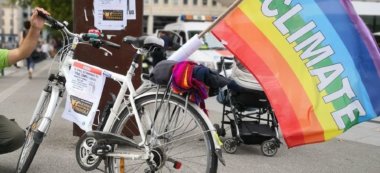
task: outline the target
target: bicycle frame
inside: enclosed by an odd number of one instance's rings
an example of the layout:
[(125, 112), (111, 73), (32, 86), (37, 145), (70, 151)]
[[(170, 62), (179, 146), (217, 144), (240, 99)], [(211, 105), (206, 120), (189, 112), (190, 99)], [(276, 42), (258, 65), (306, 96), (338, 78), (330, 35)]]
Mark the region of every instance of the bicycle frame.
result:
[[(132, 78), (134, 75), (135, 69), (138, 68), (138, 64), (133, 61), (126, 75), (124, 76), (114, 72), (95, 66), (73, 59), (73, 53), (79, 41), (77, 37), (74, 37), (73, 44), (70, 50), (64, 60), (63, 65), (60, 69), (60, 73), (65, 77), (67, 77), (69, 73), (69, 68), (75, 63), (80, 63), (84, 65), (89, 67), (94, 68), (101, 70), (105, 74), (107, 74), (107, 77), (113, 79), (114, 81), (121, 82), (121, 87), (118, 93), (114, 104), (111, 109), (110, 114), (103, 129), (103, 132), (110, 132), (112, 127), (113, 121), (115, 121), (119, 112), (121, 103), (124, 99), (125, 94), (128, 90), (130, 93), (128, 97), (129, 102), (131, 105), (133, 113), (135, 116), (139, 131), (142, 134), (144, 131), (140, 118), (138, 114), (134, 100), (135, 94), (136, 96), (136, 91), (132, 83)], [(142, 142), (138, 145), (141, 146), (144, 144), (146, 139), (144, 135), (142, 135)], [(139, 48), (137, 54), (141, 54), (141, 50), (140, 52)]]
[[(163, 43), (155, 37), (139, 37), (127, 36), (123, 38), (123, 42), (128, 43), (137, 50), (126, 74), (122, 75), (75, 59), (74, 52), (79, 44), (89, 44), (112, 55), (103, 45), (120, 48), (118, 44), (102, 39), (103, 35), (99, 32), (91, 30), (87, 33), (78, 34), (70, 32), (65, 25), (51, 17), (39, 12), (40, 16), (46, 19), (53, 29), (61, 30), (64, 40), (64, 46), (57, 54), (59, 65), (58, 71), (50, 74), (47, 85), (43, 90), (38, 101), (28, 128), (27, 139), (21, 152), (17, 166), (17, 171), (24, 172), (28, 170), (39, 147), (49, 129), (58, 107), (63, 99), (66, 87), (74, 83), (73, 71), (77, 66), (83, 70), (94, 70), (98, 71), (97, 75), (102, 75), (102, 84), (105, 76), (119, 83), (121, 87), (110, 109), (106, 108), (106, 114), (99, 122), (98, 130), (91, 131), (91, 124), (85, 124), (86, 133), (78, 140), (76, 147), (76, 158), (79, 165), (82, 169), (89, 171), (96, 169), (103, 160), (107, 169), (112, 170), (119, 168), (118, 164), (124, 164), (124, 160), (135, 160), (142, 161), (147, 167), (143, 171), (153, 171), (161, 169), (167, 161), (173, 164), (173, 169), (180, 169), (182, 162), (175, 159), (177, 155), (183, 152), (182, 145), (190, 142), (181, 143), (174, 149), (173, 145), (190, 137), (189, 141), (204, 141), (204, 146), (199, 151), (205, 154), (192, 156), (192, 148), (184, 151), (188, 153), (186, 157), (181, 154), (185, 160), (190, 156), (197, 161), (199, 157), (203, 157), (205, 161), (202, 168), (211, 172), (215, 172), (217, 168), (217, 158), (225, 166), (221, 150), (221, 141), (213, 125), (206, 114), (196, 105), (188, 100), (189, 96), (184, 97), (174, 94), (170, 91), (170, 82), (163, 93), (158, 85), (152, 83), (142, 77), (143, 83), (137, 90), (133, 87), (132, 78), (135, 74), (140, 57), (163, 47)], [(137, 134), (132, 136), (138, 136), (137, 140), (124, 135), (120, 132), (129, 126), (129, 118), (133, 118), (133, 129), (137, 128)], [(75, 86), (68, 89), (67, 102), (70, 107), (71, 95), (75, 95)], [(181, 151), (170, 157), (166, 154), (171, 149)], [(119, 146), (131, 147), (137, 149), (136, 151)], [(197, 135), (202, 135), (204, 140), (197, 139)], [(71, 120), (75, 122), (76, 117), (67, 117)], [(97, 88), (91, 87), (96, 90), (98, 94), (102, 91)], [(181, 118), (181, 123), (177, 125), (178, 118)], [(165, 103), (162, 114), (161, 107)], [(190, 135), (183, 138), (184, 133)], [(90, 111), (96, 111), (93, 106)], [(181, 131), (174, 135), (177, 129)], [(107, 168), (108, 163), (112, 166)], [(115, 162), (119, 159), (120, 163)], [(86, 118), (95, 118), (91, 116)], [(156, 120), (158, 125), (156, 128)]]
[[(58, 76), (63, 77), (68, 77), (70, 67), (75, 63), (80, 63), (86, 66), (100, 70), (109, 78), (121, 83), (121, 87), (119, 91), (109, 116), (102, 131), (105, 132), (110, 132), (113, 124), (124, 107), (122, 105), (123, 101), (130, 103), (133, 115), (138, 126), (139, 133), (144, 135), (144, 129), (134, 101), (144, 95), (138, 95), (133, 85), (132, 80), (135, 70), (138, 66), (134, 59), (126, 75), (122, 75), (96, 66), (74, 59), (74, 51), (79, 43), (79, 35), (72, 33), (65, 28), (64, 27), (64, 32), (73, 37), (70, 50), (64, 55), (62, 60), (63, 62), (59, 69)], [(54, 117), (56, 109), (61, 102), (65, 88), (64, 84), (52, 79), (42, 93), (35, 109), (32, 120), (30, 124), (31, 126), (33, 121), (38, 114), (43, 104), (44, 99), (50, 91), (51, 95), (49, 103), (38, 130), (46, 134), (53, 117)], [(195, 106), (201, 114), (209, 128), (213, 137), (215, 148), (220, 151), (221, 147), (220, 148), (221, 143), (214, 127), (211, 122), (201, 109)], [(143, 155), (139, 156), (131, 154), (123, 154), (118, 156), (128, 159), (137, 159), (135, 158), (145, 159), (149, 158), (148, 152)], [(146, 137), (142, 135), (141, 136), (142, 141), (137, 145), (146, 149), (144, 150), (149, 152), (149, 147), (145, 145), (146, 141)], [(144, 53), (142, 49), (137, 49), (137, 55), (140, 55)], [(127, 92), (129, 90), (128, 101), (124, 100)], [(110, 153), (111, 156), (114, 153)]]

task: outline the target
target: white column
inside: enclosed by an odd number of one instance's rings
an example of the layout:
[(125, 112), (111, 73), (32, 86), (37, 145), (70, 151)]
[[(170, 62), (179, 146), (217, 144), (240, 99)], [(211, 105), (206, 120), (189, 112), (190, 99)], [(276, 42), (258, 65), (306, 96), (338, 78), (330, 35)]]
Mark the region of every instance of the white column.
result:
[(154, 19), (153, 15), (149, 15), (147, 21), (147, 34), (149, 35), (153, 34), (153, 31)]

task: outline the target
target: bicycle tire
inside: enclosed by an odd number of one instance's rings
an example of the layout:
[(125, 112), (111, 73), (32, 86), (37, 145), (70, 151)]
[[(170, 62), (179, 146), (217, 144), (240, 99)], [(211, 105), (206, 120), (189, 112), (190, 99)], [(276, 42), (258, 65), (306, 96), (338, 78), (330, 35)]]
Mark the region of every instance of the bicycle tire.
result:
[(32, 162), (41, 143), (43, 139), (44, 135), (44, 133), (37, 130), (39, 121), (41, 117), (45, 112), (48, 104), (50, 100), (51, 93), (49, 92), (46, 97), (45, 97), (41, 108), (39, 112), (37, 117), (33, 120), (32, 125), (28, 128), (25, 141), (22, 148), (18, 161), (17, 165), (16, 170), (17, 173), (26, 173), (28, 170)]
[[(206, 123), (203, 119), (199, 112), (195, 109), (193, 104), (188, 104), (187, 109), (190, 114), (182, 114), (186, 105), (185, 99), (182, 97), (171, 96), (170, 100), (164, 99), (167, 105), (161, 108), (158, 114), (160, 115), (161, 110), (162, 110), (173, 113), (172, 116), (157, 116), (156, 122), (160, 122), (161, 124), (157, 123), (152, 129), (145, 131), (150, 133), (150, 135), (146, 133), (147, 139), (151, 141), (151, 147), (155, 149), (152, 150), (153, 155), (161, 155), (161, 156), (153, 159), (155, 162), (156, 168), (158, 172), (172, 172), (179, 163), (181, 166), (181, 172), (199, 172), (216, 173), (218, 164), (213, 138)], [(133, 128), (137, 128), (136, 122), (132, 120), (133, 116), (125, 109), (114, 124), (111, 132), (123, 135), (139, 143), (141, 137), (137, 134), (128, 134), (133, 132)], [(158, 94), (157, 99), (155, 94), (144, 96), (135, 101), (138, 110), (142, 120), (142, 122), (146, 123), (145, 120), (149, 120), (148, 118), (144, 119), (146, 117), (154, 118), (151, 117), (155, 115), (147, 113), (148, 106), (158, 106), (163, 97), (163, 94)], [(133, 160), (127, 160), (128, 165), (122, 165), (120, 158), (117, 164), (117, 158), (108, 158), (108, 166), (109, 172), (115, 172), (116, 168), (123, 167), (127, 173), (128, 171), (125, 167), (131, 166), (137, 172), (144, 172), (148, 169), (141, 166), (148, 163), (141, 162), (140, 167), (133, 167)], [(176, 123), (186, 124), (188, 126), (179, 132), (182, 126), (176, 126)], [(166, 129), (166, 134), (154, 137), (154, 134), (160, 133), (164, 129)], [(185, 131), (190, 125), (192, 129), (199, 131)], [(144, 128), (150, 127), (152, 126), (148, 124), (143, 124)], [(205, 167), (199, 171), (193, 169), (201, 168), (202, 164)], [(162, 166), (158, 166), (159, 158), (161, 161)], [(167, 127), (172, 126), (172, 128), (161, 128), (165, 126)], [(200, 143), (204, 143), (204, 147), (201, 147)], [(161, 123), (167, 120), (168, 124)], [(170, 110), (170, 106), (174, 106), (172, 110)], [(178, 112), (174, 112), (178, 108), (180, 108)], [(187, 137), (179, 135), (185, 135), (189, 133)], [(161, 146), (156, 143), (164, 143)], [(179, 149), (178, 151), (175, 149), (176, 145)], [(198, 155), (198, 153), (205, 154), (203, 155)], [(130, 148), (125, 151), (131, 151)], [(128, 126), (124, 125), (129, 122)], [(174, 130), (178, 128), (178, 132)], [(166, 111), (163, 108), (170, 111)]]
[[(31, 142), (33, 142), (30, 147), (29, 152), (24, 156), (23, 156), (24, 154), (23, 153), (27, 151), (25, 148), (26, 145), (24, 145), (19, 158), (17, 165), (17, 172), (20, 173), (26, 173), (28, 170), (40, 145), (40, 144), (37, 143), (36, 144), (34, 139), (31, 139)], [(21, 163), (20, 160), (24, 157), (26, 157), (25, 162), (22, 163), (24, 164), (19, 164)], [(33, 133), (33, 135), (27, 137), (27, 138), (32, 137), (30, 138), (34, 138), (36, 131), (29, 134), (31, 134)], [(38, 132), (41, 133), (43, 132)]]

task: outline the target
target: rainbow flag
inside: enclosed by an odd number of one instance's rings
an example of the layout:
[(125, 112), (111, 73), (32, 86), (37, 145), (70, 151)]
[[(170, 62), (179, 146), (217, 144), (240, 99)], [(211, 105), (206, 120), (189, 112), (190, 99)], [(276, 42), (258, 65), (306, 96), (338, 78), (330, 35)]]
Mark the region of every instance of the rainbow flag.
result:
[(288, 147), (292, 147), (307, 144), (321, 142), (331, 139), (344, 132), (354, 125), (371, 119), (380, 115), (380, 59), (379, 50), (375, 43), (371, 34), (355, 12), (349, 0), (285, 0), (281, 1), (265, 0), (244, 0), (211, 31), (256, 77), (262, 85), (270, 101), (280, 125), (283, 135)]

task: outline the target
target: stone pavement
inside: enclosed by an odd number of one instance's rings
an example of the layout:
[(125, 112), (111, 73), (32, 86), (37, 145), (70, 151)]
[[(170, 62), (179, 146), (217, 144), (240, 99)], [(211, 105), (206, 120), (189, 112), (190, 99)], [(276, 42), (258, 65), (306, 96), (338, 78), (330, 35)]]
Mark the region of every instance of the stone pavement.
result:
[[(323, 143), (307, 145), (288, 149), (286, 145), (282, 145), (277, 154), (273, 157), (266, 157), (261, 154), (260, 146), (256, 145), (242, 145), (238, 147), (238, 151), (234, 154), (223, 154), (228, 166), (223, 166), (219, 163), (218, 172), (223, 173), (239, 172), (254, 173), (346, 173), (356, 173), (360, 172), (371, 173), (378, 173), (380, 169), (380, 135), (380, 119), (374, 120), (357, 125), (339, 137)], [(0, 113), (16, 119), (22, 128), (30, 121), (30, 115), (33, 110), (41, 90), (46, 83), (51, 60), (46, 60), (37, 64), (33, 79), (29, 81), (25, 68), (17, 69), (5, 76), (0, 78)], [(28, 173), (49, 173), (53, 172), (62, 173), (84, 173), (77, 164), (75, 158), (75, 147), (78, 137), (72, 136), (72, 123), (61, 118), (63, 103), (55, 117), (49, 132), (41, 145), (33, 162)], [(8, 154), (0, 155), (0, 173), (14, 173), (20, 150)], [(206, 101), (210, 114), (210, 119), (215, 123), (219, 123), (221, 116), (221, 105), (215, 101), (215, 97), (211, 97)]]
[(377, 146), (380, 146), (380, 117), (379, 117), (366, 122), (364, 122), (353, 127), (346, 132), (339, 136), (338, 135), (338, 139), (345, 140), (353, 141), (361, 143), (369, 144)]

